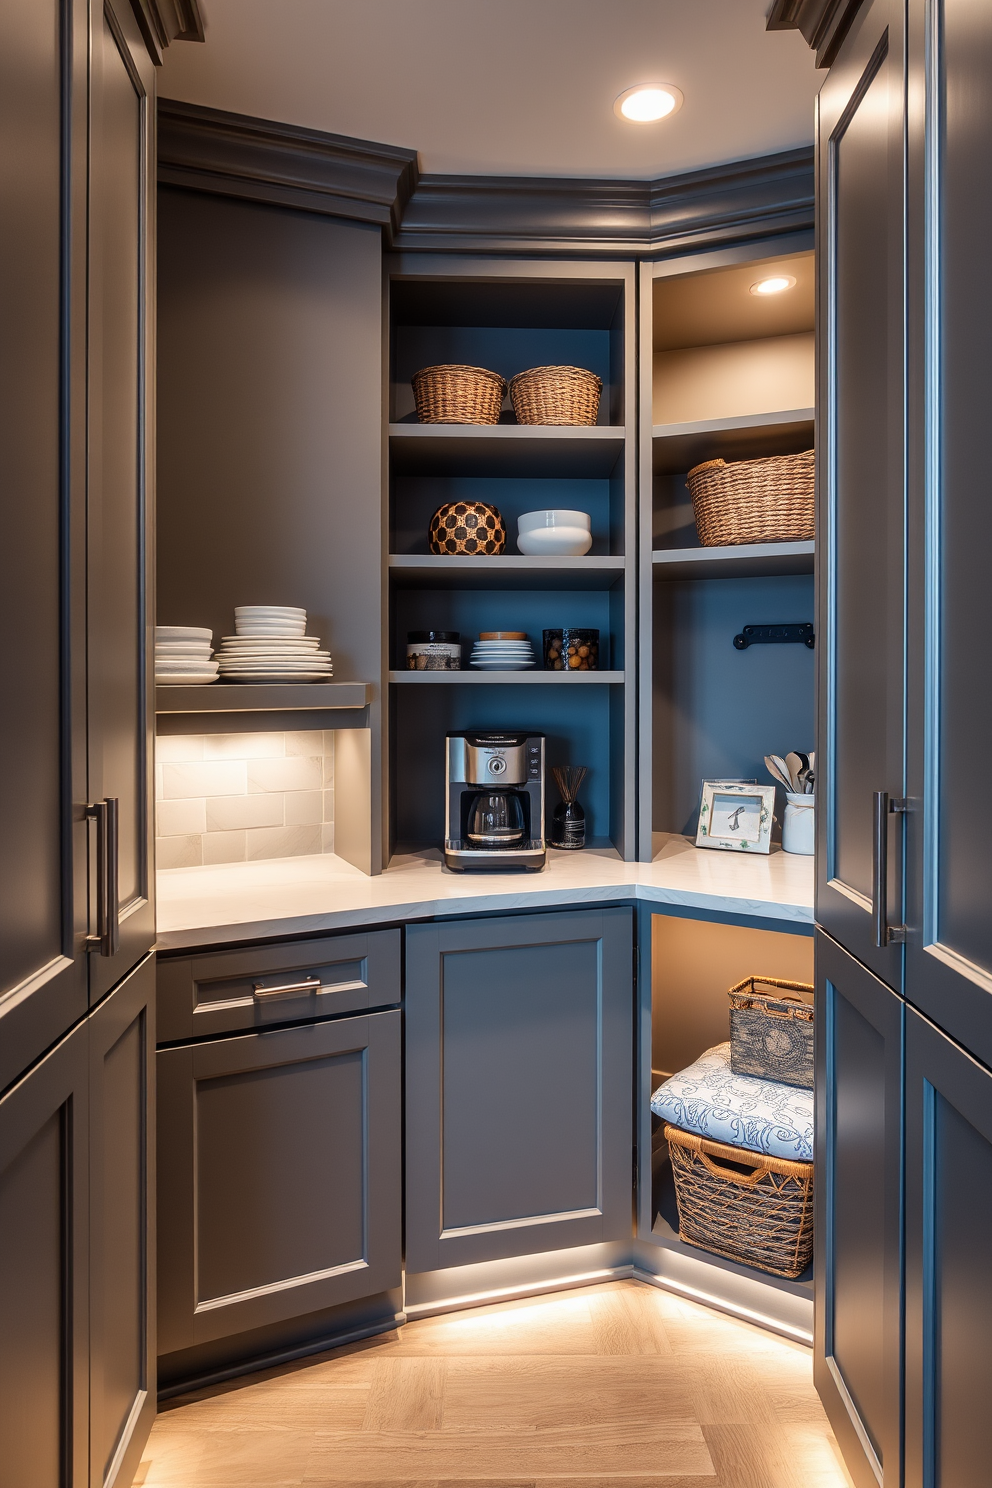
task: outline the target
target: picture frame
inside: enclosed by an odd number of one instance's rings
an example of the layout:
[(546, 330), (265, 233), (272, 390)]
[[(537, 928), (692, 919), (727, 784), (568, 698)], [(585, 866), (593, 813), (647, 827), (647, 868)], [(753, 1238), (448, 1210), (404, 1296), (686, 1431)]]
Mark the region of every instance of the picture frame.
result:
[(703, 782), (696, 838), (697, 847), (768, 855), (770, 851), (776, 787), (748, 782), (715, 780)]

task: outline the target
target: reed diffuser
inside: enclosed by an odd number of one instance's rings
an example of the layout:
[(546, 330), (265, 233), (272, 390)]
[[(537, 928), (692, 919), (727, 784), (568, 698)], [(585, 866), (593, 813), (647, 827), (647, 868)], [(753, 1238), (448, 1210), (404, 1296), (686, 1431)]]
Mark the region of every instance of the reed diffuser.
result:
[(562, 799), (552, 815), (551, 835), (551, 845), (560, 849), (575, 850), (585, 848), (585, 813), (576, 798), (582, 781), (587, 772), (587, 767), (577, 766), (553, 766), (552, 771)]

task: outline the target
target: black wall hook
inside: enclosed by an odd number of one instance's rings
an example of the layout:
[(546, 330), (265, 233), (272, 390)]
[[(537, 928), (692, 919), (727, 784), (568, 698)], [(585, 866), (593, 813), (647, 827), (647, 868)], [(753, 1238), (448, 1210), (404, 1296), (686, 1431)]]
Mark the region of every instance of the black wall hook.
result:
[(815, 645), (814, 627), (812, 623), (799, 623), (795, 624), (744, 625), (742, 632), (734, 636), (733, 644), (736, 649), (743, 650), (753, 644), (764, 643), (802, 643), (809, 649), (814, 649)]

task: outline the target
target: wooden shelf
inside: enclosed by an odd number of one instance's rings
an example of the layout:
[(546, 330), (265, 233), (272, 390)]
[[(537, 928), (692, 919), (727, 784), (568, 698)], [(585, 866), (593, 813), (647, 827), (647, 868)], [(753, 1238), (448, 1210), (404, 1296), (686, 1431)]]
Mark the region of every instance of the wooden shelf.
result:
[(156, 687), (156, 715), (203, 713), (203, 714), (258, 712), (289, 713), (300, 710), (362, 709), (369, 702), (370, 685), (362, 682), (330, 682), (325, 683), (256, 684), (218, 683), (190, 686), (168, 685)]
[(419, 672), (400, 670), (389, 672), (390, 683), (421, 685), (550, 685), (555, 686), (620, 684), (624, 682), (624, 671), (557, 672), (536, 668), (532, 670), (510, 671), (478, 671), (469, 669), (453, 672)]
[(625, 559), (619, 556), (541, 557), (508, 554), (499, 556), (393, 555), (387, 559), (392, 580), (397, 587), (429, 589), (560, 590), (603, 590), (612, 588), (623, 576)]
[(801, 408), (736, 418), (653, 426), (653, 469), (655, 474), (683, 473), (705, 460), (719, 458), (734, 460), (800, 452), (814, 445), (814, 408)]
[(614, 473), (619, 462), (621, 475), (626, 429), (615, 426), (573, 427), (526, 426), (507, 424), (488, 426), (400, 424), (388, 425), (392, 470), (397, 475), (517, 476), (604, 479)]
[(807, 541), (674, 549), (656, 551), (651, 555), (654, 580), (761, 577), (813, 573), (815, 542)]

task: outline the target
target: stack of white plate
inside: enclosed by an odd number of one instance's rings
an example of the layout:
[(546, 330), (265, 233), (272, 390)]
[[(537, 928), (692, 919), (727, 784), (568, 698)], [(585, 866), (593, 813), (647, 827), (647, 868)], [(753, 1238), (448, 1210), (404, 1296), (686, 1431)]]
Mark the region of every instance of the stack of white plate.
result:
[(210, 683), (216, 680), (218, 673), (218, 662), (212, 659), (212, 631), (204, 628), (179, 626), (157, 625), (156, 629), (155, 650), (155, 678), (158, 685), (189, 685)]
[(533, 648), (529, 640), (480, 640), (475, 642), (469, 665), (484, 670), (521, 670), (535, 666)]
[(224, 637), (218, 656), (221, 676), (224, 681), (257, 684), (326, 681), (334, 675), (330, 653), (320, 649), (319, 637), (306, 636), (306, 611), (300, 608), (280, 606), (242, 606), (235, 609), (235, 636)]

